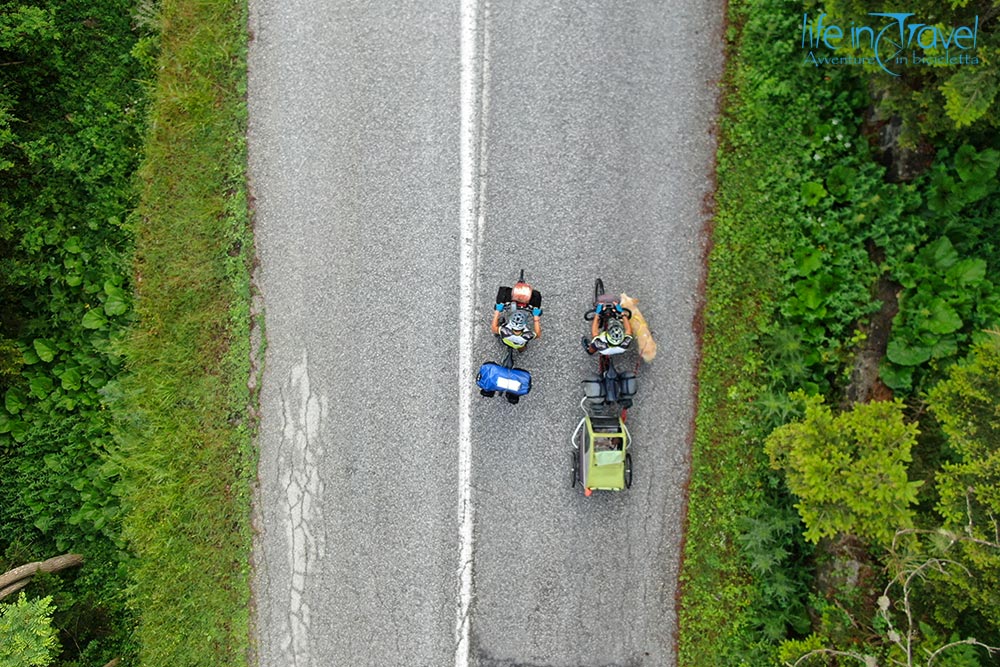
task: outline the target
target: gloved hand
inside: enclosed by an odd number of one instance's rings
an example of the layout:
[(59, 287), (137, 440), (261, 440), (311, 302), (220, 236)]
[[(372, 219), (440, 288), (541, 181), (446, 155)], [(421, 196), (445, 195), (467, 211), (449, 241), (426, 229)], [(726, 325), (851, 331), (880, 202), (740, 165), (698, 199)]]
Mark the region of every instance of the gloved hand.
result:
[(532, 310), (532, 315), (536, 317), (541, 316), (543, 311), (542, 310), (542, 309), (538, 307), (534, 307)]
[(498, 302), (498, 303), (495, 304), (495, 307), (496, 311), (501, 312), (504, 310), (504, 304)]
[(615, 303), (615, 308), (616, 312), (621, 313), (623, 312), (622, 307), (620, 304), (621, 303)]
[(600, 314), (603, 310), (604, 306), (604, 304), (597, 304), (595, 307), (595, 312), (596, 314)]

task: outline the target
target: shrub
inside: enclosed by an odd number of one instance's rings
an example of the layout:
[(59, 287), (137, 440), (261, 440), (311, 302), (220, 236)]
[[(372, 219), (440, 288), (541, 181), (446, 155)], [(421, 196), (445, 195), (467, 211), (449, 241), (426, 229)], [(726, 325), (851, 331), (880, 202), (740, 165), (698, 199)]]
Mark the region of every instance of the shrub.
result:
[[(997, 513), (1000, 503), (1000, 362), (1000, 334), (993, 333), (976, 346), (964, 362), (951, 368), (946, 378), (929, 392), (927, 405), (941, 423), (953, 453), (954, 460), (943, 465), (935, 478), (939, 499), (937, 510), (945, 518), (945, 526), (967, 539), (948, 541), (949, 557), (956, 560), (972, 575), (947, 581), (940, 578), (934, 583), (939, 603), (938, 616), (943, 620), (947, 617), (966, 628), (989, 633), (994, 642), (1000, 641), (1000, 545), (996, 544), (1000, 530)], [(967, 628), (971, 622), (977, 623), (979, 628)]]
[(54, 608), (50, 597), (29, 601), (22, 592), (15, 603), (9, 604), (0, 604), (0, 667), (45, 667), (51, 664), (54, 653), (58, 647), (56, 629), (52, 627), (52, 615)]
[(902, 416), (903, 404), (899, 401), (861, 404), (836, 416), (820, 397), (797, 392), (794, 396), (805, 403), (804, 419), (778, 428), (766, 439), (765, 447), (773, 468), (785, 471), (789, 489), (800, 499), (796, 506), (806, 526), (805, 537), (814, 543), (838, 533), (848, 533), (882, 544), (888, 544), (898, 528), (912, 526), (913, 511), (909, 506), (916, 502), (917, 489), (922, 483), (908, 481), (906, 463), (911, 462), (910, 449), (916, 443), (917, 425), (905, 423)]

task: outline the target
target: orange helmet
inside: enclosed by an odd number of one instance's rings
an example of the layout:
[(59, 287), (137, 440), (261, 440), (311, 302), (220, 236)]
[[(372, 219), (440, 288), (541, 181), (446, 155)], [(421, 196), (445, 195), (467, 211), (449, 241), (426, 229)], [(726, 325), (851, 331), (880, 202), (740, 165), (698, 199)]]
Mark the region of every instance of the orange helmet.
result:
[(523, 282), (517, 282), (512, 290), (512, 300), (518, 303), (525, 304), (529, 303), (533, 290), (530, 284)]

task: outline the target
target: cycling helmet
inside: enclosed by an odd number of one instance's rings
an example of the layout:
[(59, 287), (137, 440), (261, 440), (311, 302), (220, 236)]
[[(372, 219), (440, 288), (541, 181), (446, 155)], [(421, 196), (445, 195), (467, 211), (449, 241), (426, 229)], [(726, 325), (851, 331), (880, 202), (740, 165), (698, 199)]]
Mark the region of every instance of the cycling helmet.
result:
[(618, 319), (610, 319), (606, 325), (607, 341), (610, 345), (615, 346), (621, 345), (625, 338), (625, 333), (623, 325)]
[(523, 282), (519, 282), (513, 287), (511, 296), (513, 301), (523, 304), (529, 303), (532, 295), (533, 289), (530, 284)]
[(508, 327), (515, 331), (521, 331), (527, 328), (528, 321), (526, 313), (521, 310), (515, 310), (509, 317), (507, 323)]

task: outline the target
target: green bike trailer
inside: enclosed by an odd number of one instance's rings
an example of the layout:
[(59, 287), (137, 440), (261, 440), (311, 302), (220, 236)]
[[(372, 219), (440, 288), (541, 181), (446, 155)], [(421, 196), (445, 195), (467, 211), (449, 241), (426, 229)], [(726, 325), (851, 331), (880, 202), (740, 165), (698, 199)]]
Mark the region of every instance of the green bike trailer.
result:
[(572, 484), (582, 486), (585, 496), (590, 496), (594, 490), (619, 491), (629, 488), (632, 482), (632, 463), (629, 448), (631, 437), (623, 419), (618, 415), (593, 415), (585, 412), (572, 437), (573, 451), (573, 471)]

